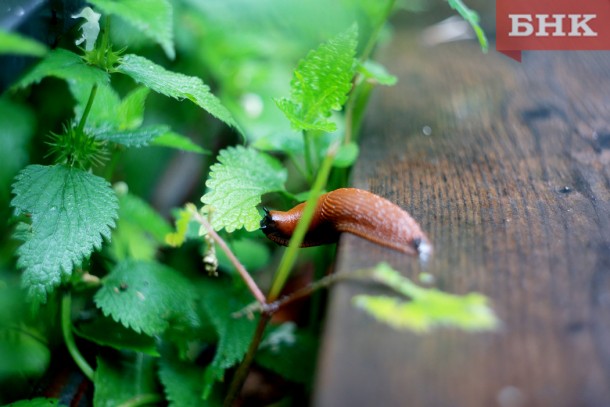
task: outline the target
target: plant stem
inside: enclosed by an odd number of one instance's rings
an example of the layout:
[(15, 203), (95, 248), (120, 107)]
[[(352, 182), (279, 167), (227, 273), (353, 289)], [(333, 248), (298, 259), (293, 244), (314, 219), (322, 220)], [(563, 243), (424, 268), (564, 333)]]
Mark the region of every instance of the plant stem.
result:
[[(347, 144), (352, 141), (353, 134), (357, 134), (361, 117), (354, 118), (354, 111), (360, 98), (362, 91), (362, 87), (366, 85), (366, 81), (362, 79), (362, 75), (356, 73), (354, 87), (346, 106), (345, 112), (345, 131), (344, 144)], [(377, 41), (380, 32), (390, 15), (395, 6), (396, 0), (388, 0), (382, 16), (376, 24), (360, 57), (360, 62), (363, 63), (367, 61), (370, 56)]]
[(303, 131), (304, 147), (304, 155), (307, 172), (307, 180), (310, 184), (312, 180), (314, 172), (313, 166), (312, 155), (311, 157), (312, 139), (311, 134), (307, 131)]
[(207, 220), (194, 208), (191, 212), (197, 222), (204, 226), (211, 237), (220, 247), (227, 256), (238, 272), (257, 301), (262, 304), (266, 303), (265, 297), (261, 290), (248, 272), (235, 256), (224, 241), (214, 230)]
[(360, 58), (361, 62), (365, 62), (369, 57), (372, 52), (374, 47), (377, 42), (379, 34), (389, 17), (391, 13), (395, 6), (396, 0), (388, 0), (386, 7), (381, 17), (374, 28), (370, 36), (363, 52)]
[(307, 200), (301, 217), (290, 241), (289, 246), (282, 258), (274, 279), (272, 286), (267, 298), (267, 302), (272, 302), (277, 298), (286, 282), (297, 257), (298, 250), (304, 238), (312, 218), (319, 197), (326, 184), (330, 171), (334, 157), (338, 148), (337, 144), (333, 144), (329, 149), (314, 183), (311, 190), (309, 199)]
[(266, 327), (271, 318), (271, 314), (263, 313), (258, 322), (255, 332), (245, 356), (232, 379), (231, 384), (223, 405), (226, 407), (230, 407), (232, 406), (240, 391), (247, 376), (251, 364), (257, 351), (263, 336)]
[(92, 107), (94, 101), (98, 86), (99, 85), (95, 84), (92, 87), (87, 104), (84, 111), (80, 121), (79, 122), (78, 128), (77, 130), (79, 134), (82, 134), (88, 116)]
[(356, 74), (353, 91), (352, 92), (345, 108), (345, 131), (343, 143), (345, 146), (351, 142), (352, 138), (354, 123), (353, 125), (354, 108), (356, 103), (356, 99), (359, 97), (360, 89), (363, 81), (360, 74)]
[[(103, 35), (102, 34), (101, 44), (100, 48), (104, 54), (104, 61), (106, 61), (106, 57), (108, 50), (109, 39), (110, 31), (110, 27), (111, 17), (109, 15), (105, 16)], [(108, 69), (107, 62), (104, 67), (107, 71)]]
[(356, 142), (364, 116), (366, 106), (369, 98), (374, 87), (374, 84), (366, 80), (360, 80), (352, 96), (349, 100), (346, 109), (346, 126), (344, 144), (348, 144), (351, 140)]
[(79, 351), (76, 345), (72, 331), (71, 314), (71, 292), (67, 292), (63, 294), (61, 310), (61, 324), (63, 336), (68, 350), (75, 362), (84, 374), (89, 380), (93, 381), (94, 377), (94, 371)]

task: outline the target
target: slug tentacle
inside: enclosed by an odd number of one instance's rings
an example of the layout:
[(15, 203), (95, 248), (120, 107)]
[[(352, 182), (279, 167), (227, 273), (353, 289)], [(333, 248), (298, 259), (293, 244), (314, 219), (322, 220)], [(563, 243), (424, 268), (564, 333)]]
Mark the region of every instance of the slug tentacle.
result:
[[(418, 255), (425, 260), (431, 253), (432, 247), (429, 241), (417, 223), (408, 213), (389, 201), (372, 193), (363, 190), (351, 188), (343, 188), (325, 194), (320, 197), (311, 223), (302, 245), (306, 247), (337, 242), (340, 233), (350, 233), (386, 247), (411, 255)], [(268, 238), (282, 245), (287, 245), (301, 216), (304, 204), (304, 202), (285, 212), (277, 211), (267, 211), (261, 223), (261, 227)]]

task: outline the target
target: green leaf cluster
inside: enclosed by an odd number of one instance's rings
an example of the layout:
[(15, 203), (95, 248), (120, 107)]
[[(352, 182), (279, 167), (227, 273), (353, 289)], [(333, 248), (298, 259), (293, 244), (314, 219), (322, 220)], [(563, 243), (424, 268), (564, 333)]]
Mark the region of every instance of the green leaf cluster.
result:
[(400, 330), (408, 329), (417, 332), (427, 332), (438, 326), (447, 326), (472, 331), (495, 330), (499, 325), (499, 321), (493, 311), (488, 304), (488, 298), (478, 293), (471, 293), (462, 296), (446, 293), (434, 288), (427, 288), (419, 287), (383, 262), (373, 272), (373, 278), (406, 297), (410, 298), (410, 302), (396, 297), (382, 296), (360, 295), (354, 297), (352, 301), (354, 305), (370, 314), (380, 321)]
[(357, 29), (355, 25), (347, 31), (328, 41), (309, 53), (306, 58), (299, 63), (291, 82), (291, 93), (289, 98), (283, 98), (276, 101), (278, 106), (290, 121), (293, 127), (298, 130), (316, 130), (330, 132), (337, 130), (336, 124), (328, 119), (332, 111), (337, 111), (342, 109), (352, 85), (357, 39)]
[(219, 338), (214, 357), (211, 364), (205, 369), (203, 385), (203, 398), (207, 399), (211, 394), (215, 383), (223, 380), (225, 371), (240, 361), (245, 354), (255, 329), (256, 321), (246, 318), (236, 318), (233, 314), (242, 309), (251, 302), (252, 296), (241, 286), (234, 286), (222, 280), (218, 281), (206, 280), (200, 287), (204, 311), (214, 327)]

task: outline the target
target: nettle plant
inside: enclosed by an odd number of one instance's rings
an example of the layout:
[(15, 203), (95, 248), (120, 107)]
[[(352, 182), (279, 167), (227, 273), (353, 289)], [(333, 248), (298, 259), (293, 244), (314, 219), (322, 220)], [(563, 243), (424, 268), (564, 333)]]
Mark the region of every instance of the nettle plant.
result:
[[(193, 103), (245, 137), (247, 132), (200, 78), (169, 71), (148, 59), (113, 46), (109, 31), (111, 15), (125, 20), (160, 45), (170, 59), (175, 55), (171, 26), (172, 5), (164, 0), (150, 1), (140, 8), (137, 1), (95, 0), (76, 17), (85, 19), (80, 54), (61, 48), (51, 50), (15, 34), (0, 33), (0, 50), (42, 56), (42, 60), (12, 86), (13, 90), (25, 89), (49, 76), (64, 80), (76, 102), (73, 119), (47, 138), (47, 156), (53, 158), (53, 165), (28, 165), (16, 174), (12, 186), (17, 262), (29, 310), (5, 316), (0, 357), (23, 364), (23, 353), (37, 355), (31, 367), (0, 370), (0, 380), (11, 374), (29, 374), (44, 371), (49, 363), (49, 344), (34, 323), (32, 315), (51, 315), (58, 305), (62, 339), (75, 363), (94, 384), (94, 403), (99, 406), (136, 405), (166, 401), (178, 406), (221, 403), (229, 404), (237, 396), (252, 361), (297, 383), (310, 383), (317, 340), (314, 332), (289, 323), (269, 325), (270, 317), (287, 302), (348, 276), (329, 276), (287, 298), (278, 299), (296, 262), (298, 249), (310, 221), (316, 200), (324, 191), (344, 185), (348, 169), (358, 156), (357, 135), (371, 89), (377, 84), (391, 85), (397, 80), (369, 58), (394, 2), (384, 4), (365, 45), (358, 47), (358, 27), (354, 23), (308, 53), (294, 69), (289, 96), (276, 98), (275, 103), (302, 138), (276, 142), (273, 146), (247, 142), (219, 151), (216, 164), (211, 166), (201, 207), (189, 203), (177, 212), (175, 229), (145, 201), (131, 193), (124, 182), (109, 183), (123, 150), (155, 145), (206, 154), (205, 150), (165, 125), (143, 125), (146, 98), (152, 92)], [(466, 329), (491, 329), (498, 323), (484, 296), (473, 294), (461, 297), (418, 286), (384, 264), (376, 268), (352, 273), (349, 278), (364, 278), (391, 287), (399, 297), (358, 296), (354, 304), (396, 328), (426, 331), (437, 325), (453, 325)], [(247, 236), (260, 228), (262, 196), (272, 193), (292, 202), (307, 201), (302, 219), (271, 280), (269, 294), (264, 294), (243, 264), (256, 264), (259, 251), (232, 239), (232, 235)], [(186, 244), (200, 246), (207, 274), (179, 271), (160, 261), (157, 253)], [(1, 305), (25, 307), (16, 291), (0, 280)], [(476, 16), (459, 1), (449, 1), (472, 25), (486, 47)], [(120, 76), (131, 78), (134, 87), (121, 98), (110, 79)], [(287, 191), (288, 162), (303, 188), (300, 192)], [(0, 107), (3, 113), (23, 114), (3, 100)], [(239, 365), (227, 387), (225, 371)], [(216, 273), (219, 261), (234, 272)], [(75, 335), (79, 344), (86, 344), (88, 352), (80, 352)], [(17, 351), (7, 353), (7, 342)]]

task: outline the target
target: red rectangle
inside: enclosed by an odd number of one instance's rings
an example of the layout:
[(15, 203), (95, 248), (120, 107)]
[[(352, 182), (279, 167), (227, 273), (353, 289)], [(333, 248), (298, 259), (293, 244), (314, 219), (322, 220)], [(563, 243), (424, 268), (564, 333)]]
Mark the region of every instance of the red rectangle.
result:
[(610, 50), (610, 0), (496, 0), (496, 50), (520, 61), (520, 51), (525, 50)]

